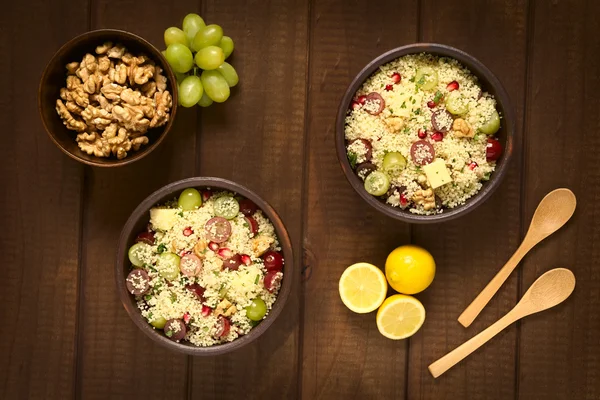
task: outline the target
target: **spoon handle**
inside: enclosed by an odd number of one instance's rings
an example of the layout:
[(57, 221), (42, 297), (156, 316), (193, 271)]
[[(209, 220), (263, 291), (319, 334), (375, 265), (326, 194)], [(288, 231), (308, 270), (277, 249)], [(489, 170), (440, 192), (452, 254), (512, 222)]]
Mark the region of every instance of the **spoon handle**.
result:
[(462, 313), (458, 318), (459, 323), (466, 327), (470, 326), (471, 324), (500, 288), (523, 258), (536, 243), (533, 243), (526, 237), (510, 259), (479, 294)]
[(492, 338), (505, 328), (517, 320), (522, 317), (513, 309), (503, 317), (483, 331), (441, 358), (431, 364), (428, 368), (433, 377), (436, 378), (465, 358)]

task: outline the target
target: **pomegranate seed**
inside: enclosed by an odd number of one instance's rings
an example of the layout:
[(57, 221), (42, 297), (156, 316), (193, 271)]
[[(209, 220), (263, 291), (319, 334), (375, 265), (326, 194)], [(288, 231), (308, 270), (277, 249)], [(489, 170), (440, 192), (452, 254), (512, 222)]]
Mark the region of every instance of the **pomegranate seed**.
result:
[(191, 254), (191, 251), (188, 251), (182, 250), (179, 254), (180, 257), (182, 257), (186, 255)]
[(385, 90), (388, 91), (392, 91), (393, 89), (393, 85), (389, 84), (385, 86)]
[(395, 84), (397, 84), (401, 82), (401, 77), (399, 73), (398, 72), (394, 72), (391, 76), (392, 80)]
[(421, 139), (425, 139), (427, 135), (426, 131), (422, 130), (424, 129), (419, 129), (418, 132), (418, 137)]
[(209, 200), (212, 195), (213, 194), (211, 190), (205, 190), (203, 191), (202, 192), (202, 198), (203, 202), (205, 202)]
[(247, 266), (251, 265), (252, 263), (251, 257), (249, 255), (243, 254), (241, 256), (242, 263)]
[(142, 232), (137, 235), (137, 236), (135, 240), (136, 243), (141, 242), (151, 245), (154, 245), (155, 241), (154, 233), (152, 232)]
[(358, 97), (356, 101), (361, 105), (363, 105), (367, 102), (366, 101), (367, 96), (366, 95), (362, 95)]
[(219, 248), (217, 252), (217, 255), (222, 258), (224, 259), (228, 259), (232, 257), (233, 255), (232, 251), (228, 248)]
[(264, 262), (265, 268), (269, 271), (273, 270), (276, 271), (281, 271), (283, 267), (284, 263), (284, 259), (281, 253), (270, 250), (265, 253), (262, 258)]
[(360, 108), (361, 107), (360, 103), (356, 102), (357, 101), (352, 101), (350, 107), (352, 110), (356, 110)]
[(282, 275), (276, 271), (269, 271), (265, 276), (263, 283), (265, 288), (269, 293), (273, 293), (277, 288), (282, 279)]
[(186, 312), (183, 316), (183, 320), (186, 324), (190, 324), (189, 323), (191, 319), (191, 314), (190, 316), (189, 312)]
[(186, 227), (185, 229), (184, 227), (183, 234), (184, 236), (188, 237), (194, 233), (194, 232), (191, 227)]
[(400, 195), (400, 205), (403, 209), (407, 207), (409, 203), (407, 198), (406, 197), (404, 193), (403, 193), (401, 194)]
[(436, 103), (432, 100), (431, 100), (427, 102), (427, 106), (430, 108), (434, 108), (436, 107)]
[(477, 166), (478, 168), (478, 164), (475, 162), (471, 162), (468, 167), (470, 170), (474, 170)]
[(210, 315), (212, 311), (213, 310), (209, 307), (205, 305), (202, 305), (202, 310), (201, 312), (202, 316), (206, 317)]
[(451, 92), (455, 90), (459, 89), (459, 85), (457, 81), (453, 81), (449, 83), (446, 88), (449, 92)]
[(443, 140), (443, 133), (439, 132), (436, 132), (431, 135), (431, 139), (438, 142)]
[(220, 247), (218, 243), (212, 241), (208, 243), (208, 248), (213, 251), (216, 252), (218, 251)]

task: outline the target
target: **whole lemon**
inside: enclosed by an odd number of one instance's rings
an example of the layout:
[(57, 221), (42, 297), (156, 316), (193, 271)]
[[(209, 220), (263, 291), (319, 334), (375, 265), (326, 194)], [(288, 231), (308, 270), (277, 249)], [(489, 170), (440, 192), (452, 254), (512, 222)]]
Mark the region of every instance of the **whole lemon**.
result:
[(413, 294), (418, 293), (426, 289), (432, 282), (434, 278), (436, 268), (434, 259), (428, 251), (420, 247), (412, 245), (407, 245), (396, 248), (388, 256), (385, 265), (385, 272), (387, 280), (390, 286), (399, 293), (408, 294)]

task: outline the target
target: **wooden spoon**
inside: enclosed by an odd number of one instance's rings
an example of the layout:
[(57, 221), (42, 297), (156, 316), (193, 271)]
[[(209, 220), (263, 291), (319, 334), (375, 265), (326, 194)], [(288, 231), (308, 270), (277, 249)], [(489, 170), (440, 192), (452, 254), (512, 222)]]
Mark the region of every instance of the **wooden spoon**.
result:
[(428, 368), (435, 379), (469, 355), (505, 328), (514, 322), (524, 317), (547, 309), (559, 304), (569, 297), (575, 287), (575, 277), (569, 269), (558, 268), (546, 272), (535, 281), (516, 306), (503, 317), (495, 323), (483, 331), (443, 357), (431, 364)]
[(537, 207), (526, 235), (521, 244), (514, 254), (496, 275), (463, 312), (457, 319), (465, 328), (469, 326), (500, 288), (526, 254), (537, 244), (560, 228), (570, 219), (574, 212), (576, 207), (576, 198), (572, 191), (563, 188), (552, 191), (543, 198)]

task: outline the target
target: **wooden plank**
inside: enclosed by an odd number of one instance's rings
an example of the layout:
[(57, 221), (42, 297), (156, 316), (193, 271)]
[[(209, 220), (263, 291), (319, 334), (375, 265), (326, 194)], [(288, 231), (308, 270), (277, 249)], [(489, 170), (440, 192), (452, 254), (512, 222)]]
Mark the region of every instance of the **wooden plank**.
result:
[(225, 33), (236, 42), (231, 62), (240, 75), (240, 84), (233, 89), (231, 98), (225, 104), (213, 104), (210, 108), (202, 109), (199, 160), (196, 173), (206, 176), (217, 176), (236, 181), (255, 191), (271, 204), (281, 216), (290, 234), (294, 249), (295, 283), (286, 307), (275, 322), (261, 338), (239, 351), (215, 358), (193, 358), (191, 394), (193, 398), (270, 399), (295, 398), (297, 389), (299, 299), (301, 252), (304, 128), (306, 85), (307, 24), (308, 8), (306, 2), (299, 0), (273, 1), (211, 1), (206, 1), (203, 16), (207, 22), (221, 25)]
[[(83, 250), (83, 293), (78, 384), (78, 396), (85, 399), (126, 398), (183, 398), (187, 393), (187, 356), (161, 348), (137, 328), (126, 314), (118, 298), (114, 280), (114, 268), (116, 245), (121, 229), (132, 210), (149, 194), (165, 184), (192, 175), (195, 162), (195, 132), (196, 110), (180, 109), (171, 132), (162, 145), (146, 158), (129, 166), (119, 168), (86, 170), (86, 184), (83, 240), (86, 245)], [(154, 0), (141, 6), (136, 1), (121, 2), (117, 5), (107, 0), (93, 2), (93, 28), (116, 28), (128, 30), (147, 39), (160, 48), (164, 47), (162, 36), (166, 27), (180, 24), (186, 14), (197, 9), (196, 1), (166, 3)]]
[(388, 50), (415, 41), (417, 34), (417, 1), (404, 2), (398, 11), (385, 2), (346, 2), (334, 0), (312, 2), (311, 23), (309, 114), (308, 118), (309, 144), (307, 157), (308, 179), (308, 195), (305, 206), (306, 214), (305, 242), (311, 274), (305, 285), (304, 316), (302, 398), (310, 399), (351, 398), (403, 398), (405, 394), (406, 360), (406, 342), (397, 342), (386, 339), (377, 330), (374, 313), (362, 315), (352, 313), (340, 301), (337, 286), (339, 278), (345, 268), (354, 263), (364, 261), (383, 267), (387, 254), (396, 247), (409, 242), (409, 226), (386, 217), (370, 207), (358, 196), (347, 182), (338, 164), (334, 146), (335, 118), (339, 102), (351, 80), (371, 59)]
[[(520, 154), (516, 152), (509, 173), (495, 194), (475, 211), (457, 220), (438, 225), (414, 226), (413, 241), (430, 250), (437, 261), (436, 278), (432, 286), (417, 297), (423, 301), (428, 314), (423, 330), (410, 340), (410, 367), (407, 398), (433, 399), (444, 398), (451, 399), (514, 398), (517, 328), (512, 327), (443, 376), (434, 381), (427, 369), (428, 365), (495, 321), (516, 304), (518, 273), (512, 276), (469, 329), (465, 329), (457, 321), (457, 317), (497, 272), (519, 245), (521, 232), (519, 207), (520, 199)], [(493, 71), (505, 86), (517, 111), (516, 129), (521, 132), (525, 73), (526, 29), (527, 13), (525, 0), (480, 2), (474, 1), (448, 2), (423, 1), (421, 15), (422, 41), (439, 42), (460, 48), (479, 59)]]
[(523, 321), (521, 327), (519, 383), (519, 399), (600, 399), (600, 345), (598, 339), (600, 328), (600, 276), (597, 265), (600, 259), (600, 253), (594, 242), (598, 240), (600, 217), (600, 175), (596, 167), (600, 141), (597, 134), (600, 124), (597, 95), (600, 90), (600, 79), (597, 72), (600, 68), (600, 41), (598, 37), (600, 4), (592, 1), (571, 1), (553, 2), (535, 1), (527, 96), (527, 116), (525, 130), (528, 134), (525, 155), (527, 161), (525, 173), (525, 214), (529, 219), (541, 198), (548, 192), (558, 187), (568, 187), (578, 196), (578, 208), (572, 220), (561, 230), (541, 244), (528, 258), (523, 266), (523, 292), (546, 270), (557, 267), (566, 267), (573, 271), (578, 282), (575, 292), (564, 304)]
[(0, 205), (0, 251), (3, 255), (2, 270), (3, 275), (0, 338), (0, 399), (27, 399), (72, 398), (74, 390), (75, 355), (80, 219), (83, 167), (65, 156), (49, 139), (41, 123), (36, 103), (39, 80), (46, 64), (62, 44), (87, 28), (87, 3), (82, 2), (69, 6), (36, 0), (7, 3), (1, 17), (2, 34), (0, 41), (0, 50), (4, 56), (0, 61), (0, 114), (3, 155), (0, 159), (3, 183)]

